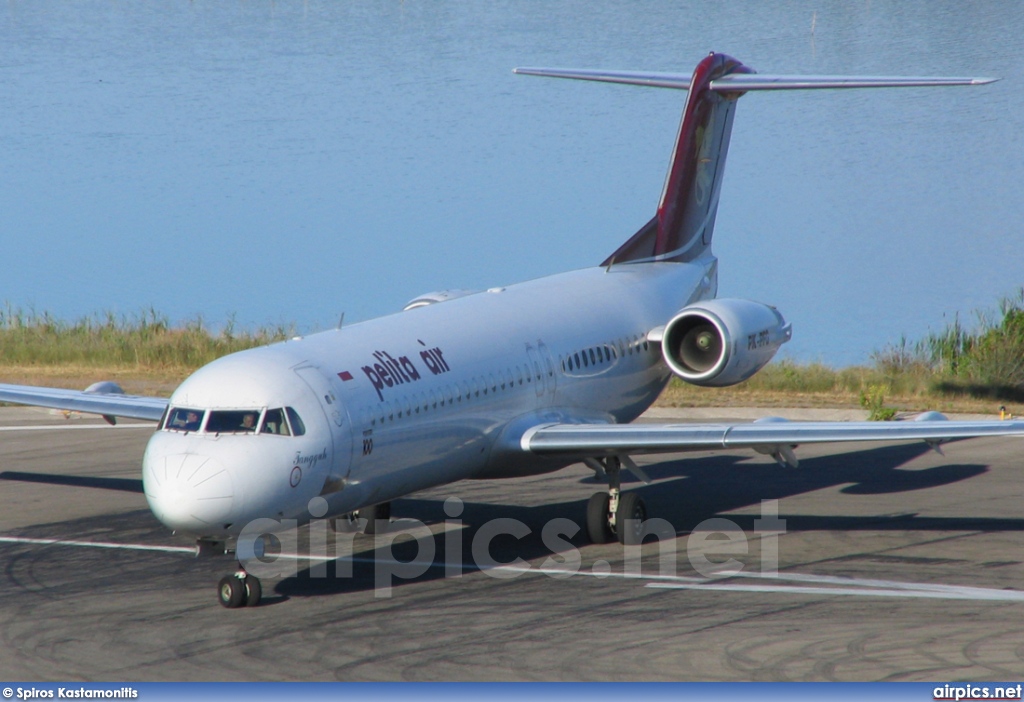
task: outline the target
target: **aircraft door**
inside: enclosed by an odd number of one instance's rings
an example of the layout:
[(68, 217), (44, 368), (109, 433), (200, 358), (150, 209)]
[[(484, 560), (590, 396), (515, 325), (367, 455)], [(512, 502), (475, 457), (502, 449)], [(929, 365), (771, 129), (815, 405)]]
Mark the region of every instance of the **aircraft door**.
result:
[(331, 474), (327, 476), (327, 481), (339, 481), (347, 478), (351, 470), (352, 460), (352, 424), (348, 411), (335, 388), (335, 382), (318, 367), (303, 363), (293, 369), (296, 373), (313, 392), (316, 397), (331, 430), (334, 453)]
[(545, 396), (554, 397), (556, 382), (556, 377), (553, 360), (548, 347), (539, 339), (536, 349), (531, 345), (527, 345), (527, 353), (529, 357), (531, 368), (538, 381), (536, 385), (536, 393), (539, 398)]

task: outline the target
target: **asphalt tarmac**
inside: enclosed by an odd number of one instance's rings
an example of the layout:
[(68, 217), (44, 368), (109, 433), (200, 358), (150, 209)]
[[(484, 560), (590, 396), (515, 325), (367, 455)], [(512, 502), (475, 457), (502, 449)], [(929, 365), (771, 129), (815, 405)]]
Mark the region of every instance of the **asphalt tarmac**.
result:
[[(141, 491), (140, 462), (151, 428), (103, 428), (99, 422), (36, 410), (0, 408), (0, 681), (323, 680), (1021, 680), (1024, 676), (1024, 489), (1021, 439), (1005, 438), (964, 441), (944, 446), (945, 458), (919, 444), (800, 447), (800, 468), (782, 469), (768, 457), (744, 452), (680, 454), (637, 461), (653, 482), (647, 486), (630, 477), (624, 488), (642, 492), (651, 515), (671, 523), (672, 538), (643, 545), (640, 559), (619, 545), (586, 545), (582, 533), (545, 544), (543, 528), (572, 531), (562, 517), (583, 525), (586, 498), (600, 486), (583, 465), (528, 479), (461, 483), (394, 502), (395, 526), (382, 537), (329, 534), (321, 522), (299, 530), (299, 549), (326, 538), (328, 554), (350, 556), (338, 561), (267, 559), (282, 573), (265, 579), (261, 606), (228, 611), (216, 604), (215, 583), (235, 567), (230, 557), (197, 559), (149, 513)], [(45, 540), (88, 542), (94, 546), (54, 544)]]

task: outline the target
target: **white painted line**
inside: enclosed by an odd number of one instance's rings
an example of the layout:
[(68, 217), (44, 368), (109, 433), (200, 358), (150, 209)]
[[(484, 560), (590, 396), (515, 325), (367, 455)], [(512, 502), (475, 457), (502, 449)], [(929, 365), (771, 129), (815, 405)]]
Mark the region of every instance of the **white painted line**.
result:
[(104, 542), (78, 541), (55, 539), (20, 537), (0, 536), (0, 543), (67, 546), (125, 550), (150, 551), (196, 555), (196, 547), (184, 547)]
[(975, 592), (982, 595), (993, 592), (1007, 592), (990, 588), (926, 583), (912, 583), (888, 580), (866, 579), (838, 576), (830, 576), (790, 573), (780, 573), (776, 575), (742, 571), (738, 573), (728, 575), (728, 577), (764, 579), (870, 588), (965, 593)]
[[(585, 569), (573, 570), (561, 568), (546, 568), (537, 566), (512, 564), (502, 564), (494, 566), (479, 566), (471, 564), (461, 563), (459, 565), (464, 573), (492, 571), (502, 571), (526, 574), (548, 575), (565, 578), (573, 576), (580, 576), (600, 578), (612, 578), (632, 580), (664, 580), (681, 583), (705, 583), (712, 582), (704, 578), (681, 576), (653, 575), (638, 573), (616, 572), (597, 572)], [(389, 565), (415, 566), (427, 569), (431, 568), (440, 569), (446, 568), (448, 564), (434, 561), (401, 561), (394, 559), (381, 559), (363, 556), (343, 555), (335, 557), (286, 553), (267, 555), (266, 559), (277, 558), (300, 561), (305, 560), (321, 562), (342, 561), (365, 564), (379, 563)]]
[(1004, 601), (1024, 602), (1024, 592), (976, 588), (965, 588), (961, 591), (948, 590), (938, 591), (931, 589), (886, 589), (867, 587), (862, 588), (822, 587), (779, 585), (690, 584), (648, 583), (645, 587), (655, 589), (711, 590), (721, 592), (745, 592), (782, 593), (808, 595), (834, 595), (880, 597)]
[(149, 428), (156, 431), (156, 423), (121, 423), (114, 425), (104, 424), (65, 424), (43, 425), (0, 426), (0, 431), (34, 431), (67, 430), (108, 429)]

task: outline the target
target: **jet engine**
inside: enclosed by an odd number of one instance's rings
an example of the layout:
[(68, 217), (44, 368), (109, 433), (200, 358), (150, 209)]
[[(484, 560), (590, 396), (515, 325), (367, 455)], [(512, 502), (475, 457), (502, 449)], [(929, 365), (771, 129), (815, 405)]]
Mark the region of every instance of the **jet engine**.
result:
[(746, 380), (768, 363), (781, 345), (791, 339), (791, 327), (774, 307), (753, 301), (738, 299), (716, 299), (692, 304), (679, 311), (664, 328), (662, 336), (662, 350), (665, 361), (673, 372), (689, 383), (701, 386), (730, 386)]

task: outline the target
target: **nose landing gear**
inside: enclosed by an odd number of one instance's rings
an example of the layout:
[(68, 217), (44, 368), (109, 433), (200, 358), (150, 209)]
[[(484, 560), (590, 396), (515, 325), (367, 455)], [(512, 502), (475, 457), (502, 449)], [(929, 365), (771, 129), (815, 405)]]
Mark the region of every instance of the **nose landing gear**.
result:
[(218, 586), (218, 598), (221, 605), (227, 608), (254, 607), (259, 604), (262, 596), (262, 589), (259, 579), (246, 573), (241, 567), (238, 572), (223, 577)]
[[(640, 543), (643, 536), (643, 523), (647, 516), (646, 504), (640, 495), (634, 492), (620, 493), (620, 478), (622, 459), (617, 456), (610, 456), (603, 459), (588, 459), (587, 465), (596, 464), (601, 470), (594, 469), (599, 476), (603, 472), (609, 483), (608, 493), (600, 492), (594, 493), (588, 501), (586, 523), (588, 536), (592, 543), (599, 544), (609, 543), (616, 539), (623, 544), (631, 545)], [(646, 483), (650, 482), (640, 469), (627, 456), (626, 461), (628, 469)]]

